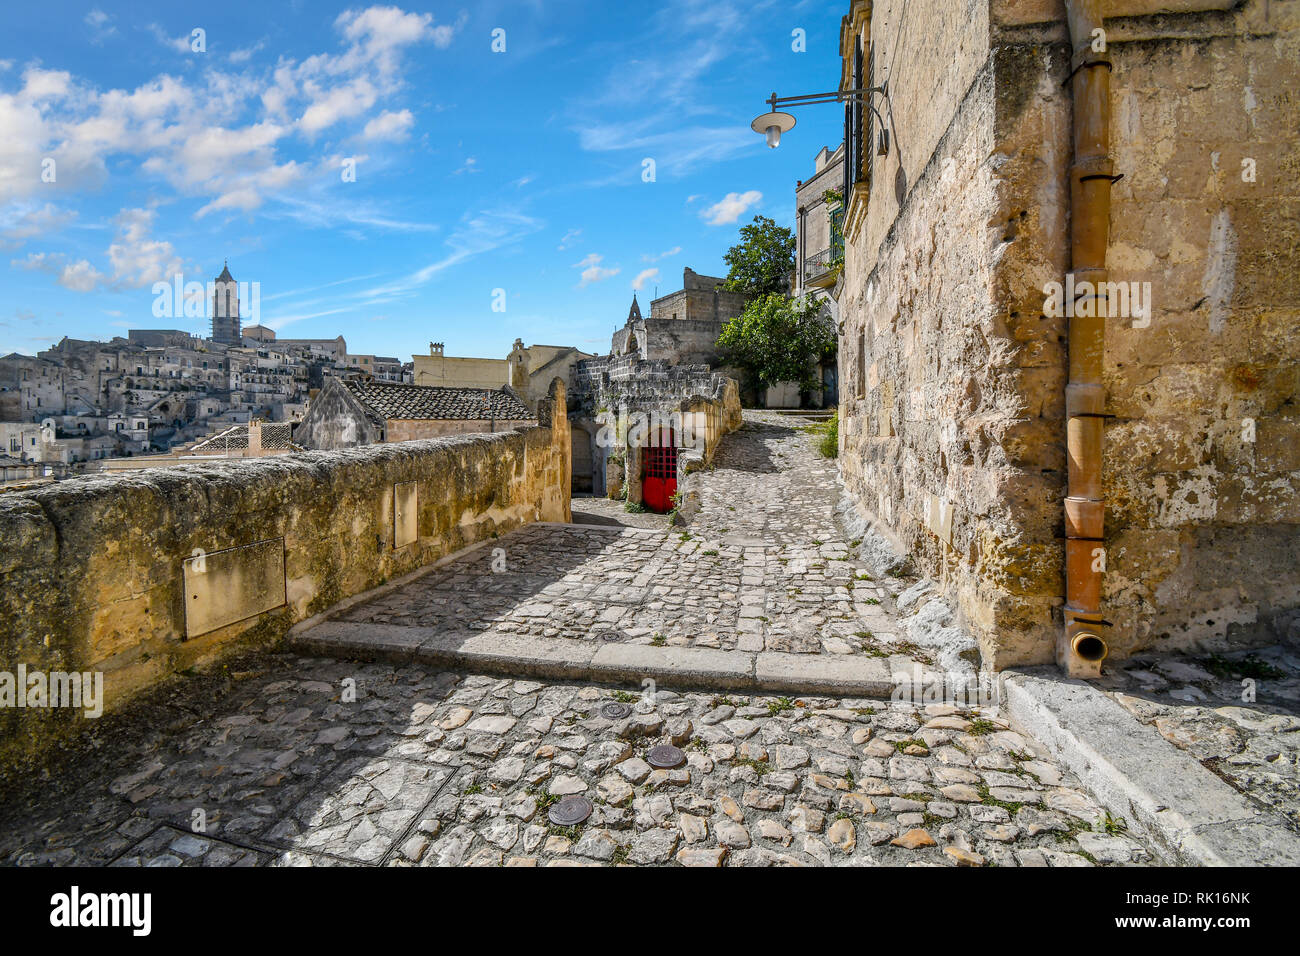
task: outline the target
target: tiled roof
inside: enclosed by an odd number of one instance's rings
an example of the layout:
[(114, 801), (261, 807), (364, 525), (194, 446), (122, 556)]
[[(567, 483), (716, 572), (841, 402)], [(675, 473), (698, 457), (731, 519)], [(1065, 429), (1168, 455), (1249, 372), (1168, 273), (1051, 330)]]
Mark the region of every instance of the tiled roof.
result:
[[(232, 426), (214, 435), (199, 441), (189, 449), (193, 452), (244, 449), (248, 447), (248, 425), (240, 423)], [(292, 423), (261, 423), (262, 450), (303, 450), (291, 441)]]
[(534, 416), (523, 402), (507, 389), (460, 388), (420, 386), (369, 381), (347, 380), (341, 382), (377, 419), (422, 420), (533, 420)]

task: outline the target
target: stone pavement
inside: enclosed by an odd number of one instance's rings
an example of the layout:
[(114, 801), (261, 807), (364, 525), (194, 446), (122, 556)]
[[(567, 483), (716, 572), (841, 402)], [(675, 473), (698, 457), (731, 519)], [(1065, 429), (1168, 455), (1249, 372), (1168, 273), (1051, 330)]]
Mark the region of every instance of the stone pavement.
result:
[[(225, 678), (192, 678), (153, 711), (124, 715), (91, 757), (0, 810), (0, 865), (84, 864), (121, 866), (444, 865), (933, 865), (1076, 866), (1147, 861), (1146, 852), (1032, 742), (991, 717), (940, 705), (922, 708), (873, 700), (721, 696), (660, 690), (653, 697), (596, 686), (455, 675), (415, 665), (363, 664), (280, 653), (232, 662)], [(565, 828), (548, 822), (549, 806), (571, 793), (590, 798), (594, 811), (582, 825)], [(648, 763), (649, 747), (670, 742), (684, 751), (684, 765), (655, 771)], [(602, 705), (623, 703), (629, 715), (605, 717)], [(215, 704), (212, 682), (225, 679), (229, 688)]]
[(1300, 653), (1293, 644), (1193, 658), (1185, 656), (1127, 660), (1106, 669), (1101, 686), (1140, 721), (1153, 727), (1162, 737), (1190, 755), (1262, 809), (1276, 810), (1300, 832)]
[[(895, 669), (910, 669), (913, 658), (927, 663), (924, 652), (898, 637), (893, 602), (909, 583), (900, 579), (876, 581), (856, 556), (856, 542), (845, 541), (834, 519), (839, 486), (835, 465), (814, 453), (812, 438), (777, 415), (747, 412), (743, 429), (724, 439), (713, 470), (702, 474), (701, 511), (688, 529), (668, 527), (660, 516), (627, 515), (637, 527), (530, 525), (334, 616), (337, 621), (430, 629), (444, 636), (479, 632), (582, 641), (607, 641), (646, 646), (715, 648), (729, 651), (843, 655), (877, 659), (898, 658)], [(590, 519), (619, 520), (607, 504), (575, 498), (575, 505)]]
[[(260, 654), (195, 677), (93, 728), (85, 759), (0, 808), (0, 863), (150, 865), (785, 865), (1078, 865), (1148, 862), (1150, 854), (1035, 743), (988, 713), (865, 698), (854, 686), (887, 697), (893, 673), (926, 659), (896, 628), (896, 601), (909, 582), (872, 579), (835, 525), (835, 467), (814, 455), (811, 437), (774, 415), (746, 413), (746, 427), (723, 444), (714, 470), (701, 476), (703, 509), (690, 529), (532, 525), (364, 597), (297, 635), (298, 649), (326, 646), (342, 660), (289, 652)], [(566, 794), (591, 798), (592, 815), (576, 828), (549, 823), (549, 807)], [(649, 748), (667, 743), (683, 750), (684, 765), (652, 769)], [(440, 666), (448, 659), (477, 661), (504, 675)], [(788, 696), (727, 688), (791, 683)], [(529, 679), (524, 665), (567, 673)], [(626, 717), (601, 712), (610, 704), (631, 707)]]

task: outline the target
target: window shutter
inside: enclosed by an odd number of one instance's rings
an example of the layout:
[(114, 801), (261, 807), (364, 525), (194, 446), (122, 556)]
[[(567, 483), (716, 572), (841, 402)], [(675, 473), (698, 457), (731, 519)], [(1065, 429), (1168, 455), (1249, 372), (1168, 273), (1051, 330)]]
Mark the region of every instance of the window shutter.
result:
[(845, 153), (843, 161), (843, 207), (846, 208), (851, 194), (853, 182), (852, 167), (853, 144), (852, 137), (852, 103), (845, 105), (845, 126), (844, 139)]
[[(853, 133), (853, 147), (850, 159), (852, 163), (852, 174), (854, 183), (861, 181), (864, 168), (863, 120), (864, 106), (860, 98), (855, 98), (850, 101), (852, 111)], [(853, 66), (853, 89), (861, 89), (864, 69), (861, 41), (855, 39)]]
[[(864, 105), (864, 111), (866, 115), (866, 124), (864, 150), (866, 161), (866, 173), (865, 177), (870, 191), (874, 178), (874, 160), (876, 152), (875, 140), (876, 138), (875, 119), (874, 113)], [(874, 75), (875, 53), (874, 47), (869, 51), (865, 88), (874, 87)], [(860, 89), (865, 85), (859, 84)]]

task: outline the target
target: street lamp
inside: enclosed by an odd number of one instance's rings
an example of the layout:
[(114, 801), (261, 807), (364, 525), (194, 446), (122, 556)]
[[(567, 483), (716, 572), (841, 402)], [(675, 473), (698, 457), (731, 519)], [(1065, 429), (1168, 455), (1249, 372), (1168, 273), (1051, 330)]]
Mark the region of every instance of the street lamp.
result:
[(794, 127), (797, 121), (790, 113), (779, 111), (778, 106), (791, 107), (833, 102), (862, 101), (881, 122), (881, 136), (878, 150), (878, 155), (887, 155), (889, 150), (889, 134), (883, 117), (871, 101), (871, 96), (878, 93), (888, 98), (887, 83), (882, 86), (848, 90), (841, 90), (825, 93), (780, 97), (774, 92), (767, 102), (771, 110), (753, 119), (750, 127), (757, 133), (764, 134), (769, 148), (776, 148), (779, 144), (781, 135)]
[(779, 144), (781, 135), (794, 127), (796, 123), (795, 117), (786, 112), (772, 111), (759, 116), (752, 121), (751, 128), (755, 131), (766, 136), (767, 145), (774, 150)]

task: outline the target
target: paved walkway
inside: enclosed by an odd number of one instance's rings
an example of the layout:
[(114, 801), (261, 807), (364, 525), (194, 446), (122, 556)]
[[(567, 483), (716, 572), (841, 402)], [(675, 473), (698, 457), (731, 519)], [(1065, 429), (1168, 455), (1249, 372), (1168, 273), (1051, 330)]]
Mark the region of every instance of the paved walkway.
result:
[[(872, 580), (834, 525), (835, 467), (814, 455), (811, 438), (777, 416), (747, 414), (746, 427), (723, 444), (714, 471), (703, 475), (703, 509), (692, 529), (530, 526), (362, 600), (300, 636), (299, 653), (262, 654), (166, 687), (126, 713), (103, 718), (86, 759), (0, 808), (0, 863), (149, 865), (699, 865), (896, 864), (1073, 866), (1146, 862), (1148, 855), (1040, 747), (989, 713), (887, 701), (891, 672), (914, 663), (894, 631), (894, 599), (907, 582)], [(575, 827), (549, 821), (550, 808), (565, 795), (591, 799), (591, 817)], [(654, 769), (653, 747), (680, 748), (680, 765)], [(326, 647), (344, 660), (300, 653)]]
[[(908, 669), (914, 649), (898, 642), (892, 601), (908, 582), (874, 580), (836, 526), (834, 511), (839, 485), (835, 465), (815, 454), (811, 437), (779, 415), (747, 412), (744, 427), (724, 441), (713, 470), (702, 474), (702, 510), (688, 529), (668, 527), (660, 516), (628, 515), (630, 525), (531, 525), (335, 616), (342, 623), (430, 629), (446, 641), (483, 632), (537, 638), (668, 647), (710, 648), (747, 653), (830, 654), (877, 660), (899, 655), (896, 669)], [(618, 511), (589, 499), (574, 499), (581, 521), (616, 521)], [(364, 641), (364, 628), (349, 632)]]
[[(188, 679), (122, 720), (107, 717), (96, 754), (0, 810), (0, 865), (227, 866), (294, 865), (978, 865), (1079, 866), (1146, 861), (1144, 849), (1106, 820), (1098, 805), (1030, 741), (993, 719), (939, 705), (923, 709), (878, 700), (627, 692), (598, 686), (456, 675), (417, 665), (367, 664), (282, 654), (232, 661), (228, 674)], [(550, 822), (550, 806), (568, 794), (592, 800), (591, 817), (575, 827)], [(672, 770), (650, 767), (651, 747), (676, 744), (686, 761)], [(629, 708), (606, 717), (608, 704)]]
[(1189, 754), (1262, 809), (1277, 811), (1287, 818), (1294, 829), (1300, 832), (1300, 649), (1286, 644), (1205, 657), (1168, 656), (1145, 660), (1137, 657), (1109, 669), (1101, 686), (1138, 719), (1154, 728), (1163, 738)]

